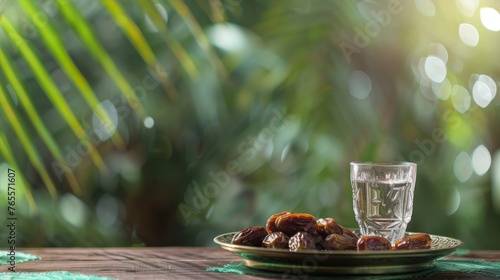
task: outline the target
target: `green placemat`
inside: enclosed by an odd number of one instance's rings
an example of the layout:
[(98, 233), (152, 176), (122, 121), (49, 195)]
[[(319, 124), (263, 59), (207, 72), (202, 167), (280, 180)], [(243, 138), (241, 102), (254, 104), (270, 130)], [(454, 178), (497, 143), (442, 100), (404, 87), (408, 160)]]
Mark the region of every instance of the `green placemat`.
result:
[(29, 280), (33, 279), (40, 280), (48, 279), (53, 280), (111, 280), (114, 278), (98, 277), (99, 276), (86, 275), (64, 271), (57, 271), (55, 272), (51, 272), (29, 273), (18, 272), (12, 273), (0, 273), (0, 279), (5, 280), (12, 280), (16, 279)]
[[(434, 268), (420, 272), (390, 275), (363, 276), (357, 275), (355, 276), (339, 275), (338, 278), (343, 279), (359, 279), (366, 280), (377, 279), (388, 280), (406, 278), (404, 279), (420, 278), (443, 272), (459, 272), (475, 274), (480, 274), (495, 277), (500, 277), (500, 262), (493, 262), (474, 260), (438, 260), (434, 262), (436, 265)], [(264, 271), (246, 267), (242, 262), (225, 264), (223, 267), (210, 267), (205, 270), (209, 272), (215, 272), (241, 274), (269, 277), (276, 277), (286, 279), (315, 279), (319, 280), (326, 279), (332, 279), (332, 275), (326, 276), (308, 275), (306, 274), (298, 275)]]
[[(112, 280), (113, 278), (100, 277), (91, 275), (86, 275), (77, 273), (73, 273), (65, 271), (55, 271), (53, 272), (35, 272), (31, 273), (23, 272), (0, 272), (0, 279), (4, 280), (17, 279), (24, 279), (28, 280), (33, 279), (41, 279), (39, 280), (47, 279), (70, 280)], [(35, 255), (19, 252), (15, 252), (15, 260), (16, 264), (34, 260), (38, 260), (42, 258)], [(10, 259), (9, 251), (0, 251), (0, 265), (9, 265)]]
[[(30, 254), (19, 252), (15, 252), (15, 260), (16, 264), (21, 263), (28, 261), (34, 260), (41, 259), (40, 257)], [(7, 255), (11, 252), (7, 251), (0, 251), (0, 265), (8, 265), (10, 260), (10, 255)]]

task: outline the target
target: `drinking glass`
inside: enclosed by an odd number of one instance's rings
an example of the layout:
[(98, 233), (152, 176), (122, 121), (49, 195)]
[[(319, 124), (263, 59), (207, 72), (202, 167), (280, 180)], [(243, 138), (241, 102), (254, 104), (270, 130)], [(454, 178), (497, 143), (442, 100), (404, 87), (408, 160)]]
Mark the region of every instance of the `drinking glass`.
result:
[(407, 226), (411, 219), (413, 207), (413, 201), (417, 167), (416, 163), (406, 162), (394, 162), (382, 163), (360, 162), (351, 162), (350, 167), (350, 176), (353, 193), (353, 207), (356, 219), (362, 236), (373, 235), (386, 237), (392, 244), (404, 236)]

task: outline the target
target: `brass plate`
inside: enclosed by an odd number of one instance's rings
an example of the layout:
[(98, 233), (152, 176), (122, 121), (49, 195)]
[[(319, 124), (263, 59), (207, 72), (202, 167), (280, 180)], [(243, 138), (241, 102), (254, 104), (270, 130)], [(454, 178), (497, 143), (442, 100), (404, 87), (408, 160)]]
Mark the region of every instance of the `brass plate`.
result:
[[(247, 267), (264, 270), (280, 272), (291, 274), (363, 274), (368, 275), (404, 273), (420, 271), (434, 267), (434, 260), (452, 253), (463, 243), (459, 240), (452, 238), (430, 234), (432, 241), (431, 249), (413, 250), (387, 251), (319, 251), (314, 250), (308, 251), (292, 252), (282, 249), (273, 249), (230, 244), (232, 239), (236, 232), (232, 232), (216, 236), (213, 241), (224, 249), (241, 257)], [(415, 234), (409, 232), (406, 234)]]

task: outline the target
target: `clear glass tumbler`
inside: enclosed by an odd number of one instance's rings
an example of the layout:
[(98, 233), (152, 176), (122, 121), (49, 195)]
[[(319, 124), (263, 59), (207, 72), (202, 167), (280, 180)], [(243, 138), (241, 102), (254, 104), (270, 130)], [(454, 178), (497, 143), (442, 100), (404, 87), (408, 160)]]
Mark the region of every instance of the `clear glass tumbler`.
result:
[(365, 236), (372, 235), (383, 236), (393, 243), (404, 236), (407, 226), (411, 219), (413, 207), (413, 201), (417, 167), (416, 163), (404, 162), (372, 163), (370, 162), (352, 162), (350, 165), (350, 175), (353, 192), (353, 207), (356, 219), (360, 228), (361, 235)]

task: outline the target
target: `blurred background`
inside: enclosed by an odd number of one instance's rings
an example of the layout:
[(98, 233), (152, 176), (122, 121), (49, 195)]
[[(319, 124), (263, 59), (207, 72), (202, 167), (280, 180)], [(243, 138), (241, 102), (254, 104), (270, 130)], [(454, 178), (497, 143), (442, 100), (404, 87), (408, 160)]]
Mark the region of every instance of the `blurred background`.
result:
[[(28, 247), (49, 246), (213, 246), (213, 236), (253, 225), (263, 225), (271, 214), (284, 210), (311, 213), (317, 217), (332, 217), (345, 227), (356, 227), (349, 178), (349, 162), (403, 160), (418, 163), (413, 217), (408, 229), (459, 238), (471, 249), (500, 249), (500, 160), (499, 99), (496, 95), (499, 78), (500, 2), (472, 0), (436, 1), (429, 0), (353, 1), (295, 0), (278, 1), (208, 0), (74, 1), (64, 0), (0, 0), (0, 198), (1, 210), (7, 206), (7, 169), (16, 170), (17, 245)], [(8, 212), (0, 210), (0, 220), (5, 220)]]

